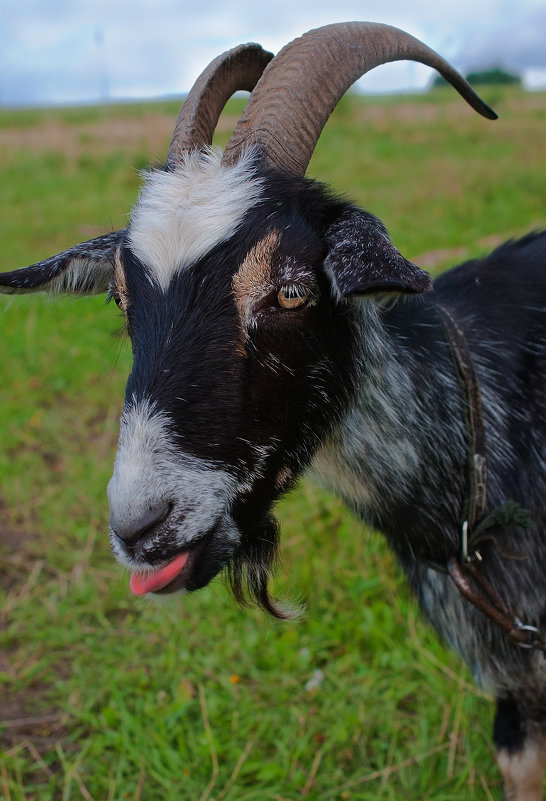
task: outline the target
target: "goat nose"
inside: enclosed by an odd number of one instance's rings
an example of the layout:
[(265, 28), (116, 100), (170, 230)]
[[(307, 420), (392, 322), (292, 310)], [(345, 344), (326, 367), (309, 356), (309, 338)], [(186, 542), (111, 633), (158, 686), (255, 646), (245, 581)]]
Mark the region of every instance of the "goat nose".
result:
[(142, 514), (138, 517), (126, 522), (115, 521), (111, 517), (110, 524), (113, 532), (129, 546), (135, 546), (142, 540), (146, 538), (149, 533), (165, 519), (170, 510), (170, 504), (165, 502), (149, 508)]

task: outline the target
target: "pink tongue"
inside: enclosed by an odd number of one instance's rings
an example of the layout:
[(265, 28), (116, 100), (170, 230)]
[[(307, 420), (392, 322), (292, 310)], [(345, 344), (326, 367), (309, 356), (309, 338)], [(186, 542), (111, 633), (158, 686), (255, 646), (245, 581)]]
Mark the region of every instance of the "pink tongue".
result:
[(130, 580), (130, 589), (133, 594), (137, 595), (141, 595), (159, 590), (166, 586), (181, 572), (187, 561), (188, 557), (188, 553), (184, 553), (176, 556), (173, 560), (163, 567), (154, 572), (146, 573), (133, 573)]

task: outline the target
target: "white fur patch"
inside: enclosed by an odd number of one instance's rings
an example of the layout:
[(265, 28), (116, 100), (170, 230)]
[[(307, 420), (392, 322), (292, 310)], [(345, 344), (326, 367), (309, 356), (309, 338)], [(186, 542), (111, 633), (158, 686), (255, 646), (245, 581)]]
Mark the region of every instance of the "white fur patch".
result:
[[(73, 258), (70, 263), (68, 268), (62, 272), (47, 285), (47, 291), (56, 294), (82, 292), (84, 287), (85, 294), (98, 294), (106, 291), (111, 280), (113, 269), (111, 262), (88, 258)], [(38, 290), (44, 290), (41, 285)]]
[(542, 743), (527, 741), (522, 750), (511, 754), (504, 748), (498, 754), (497, 759), (505, 784), (505, 798), (509, 801), (542, 801), (542, 787), (544, 775), (544, 766), (546, 753)]
[[(181, 522), (172, 533), (180, 549), (201, 537), (222, 517), (225, 529), (237, 537), (236, 529), (226, 524), (236, 484), (234, 477), (214, 465), (183, 453), (174, 445), (169, 416), (157, 411), (147, 400), (129, 407), (122, 415), (119, 442), (113, 474), (108, 486), (112, 529), (129, 527), (149, 510), (166, 503), (170, 506), (173, 520)], [(128, 567), (136, 567), (119, 547), (114, 549), (117, 559)]]
[(263, 182), (255, 173), (252, 153), (247, 154), (234, 166), (221, 165), (221, 151), (211, 149), (204, 151), (193, 151), (171, 172), (159, 170), (149, 173), (132, 214), (128, 237), (133, 252), (150, 271), (150, 277), (165, 291), (176, 273), (194, 263), (218, 244), (234, 234), (247, 211), (259, 201)]

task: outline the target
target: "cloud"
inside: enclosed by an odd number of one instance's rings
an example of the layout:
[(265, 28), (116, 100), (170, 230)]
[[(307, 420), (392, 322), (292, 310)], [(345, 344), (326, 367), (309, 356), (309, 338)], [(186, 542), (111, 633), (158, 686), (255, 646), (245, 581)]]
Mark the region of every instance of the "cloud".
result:
[(471, 68), (496, 65), (521, 72), (527, 69), (546, 69), (546, 48), (544, 44), (544, 33), (546, 29), (546, 5), (542, 3), (527, 9), (524, 25), (517, 25), (517, 17), (510, 13), (501, 13), (486, 27), (474, 27), (468, 20), (461, 29), (459, 50), (457, 56)]
[[(150, 97), (186, 92), (205, 65), (220, 52), (243, 41), (257, 41), (276, 53), (284, 44), (307, 30), (327, 23), (363, 18), (362, 0), (299, 0), (275, 0), (264, 3), (247, 0), (210, 0), (205, 4), (194, 0), (29, 0), (3, 0), (0, 9), (0, 102), (6, 105), (90, 101), (111, 98)], [(413, 0), (410, 7), (405, 0), (369, 0), (365, 5), (366, 19), (397, 25), (417, 36), (451, 60), (459, 69), (479, 68), (500, 63), (517, 71), (532, 70), (539, 76), (546, 65), (541, 35), (545, 28), (546, 9), (542, 0), (480, 0), (458, 0), (457, 4), (439, 3), (435, 0)], [(400, 63), (374, 70), (361, 83), (369, 91), (425, 87), (431, 73), (420, 65)]]

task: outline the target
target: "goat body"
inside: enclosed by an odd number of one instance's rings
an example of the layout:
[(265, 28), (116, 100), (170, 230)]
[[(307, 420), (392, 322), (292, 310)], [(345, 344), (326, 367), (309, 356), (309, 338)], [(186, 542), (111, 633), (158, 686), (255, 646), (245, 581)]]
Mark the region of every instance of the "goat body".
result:
[[(459, 593), (449, 575), (436, 568), (460, 557), (462, 512), (468, 493), (468, 440), (466, 404), (442, 316), (448, 311), (464, 334), (481, 392), (488, 473), (488, 512), (511, 499), (529, 511), (530, 525), (497, 528), (479, 543), (480, 571), (515, 616), (542, 632), (546, 631), (546, 601), (542, 571), (546, 558), (544, 495), (546, 487), (546, 233), (504, 244), (485, 259), (462, 265), (432, 282), (392, 246), (384, 226), (371, 214), (331, 196), (323, 186), (278, 165), (253, 138), (235, 157), (212, 152), (204, 142), (171, 145), (167, 170), (149, 174), (127, 229), (78, 246), (36, 265), (0, 276), (3, 291), (109, 291), (124, 311), (135, 358), (128, 382), (114, 472), (109, 487), (111, 542), (116, 558), (133, 572), (131, 587), (137, 593), (199, 589), (226, 567), (237, 599), (247, 592), (270, 613), (283, 617), (283, 609), (270, 597), (267, 584), (279, 537), (271, 509), (306, 468), (346, 500), (353, 510), (387, 536), (429, 621), (470, 666), (478, 682), (495, 693), (498, 703), (494, 736), (509, 798), (519, 801), (540, 799), (546, 732), (546, 668), (541, 651), (521, 648)], [(271, 83), (278, 55), (266, 69), (250, 99)], [(309, 152), (297, 152), (294, 162), (304, 169)]]

